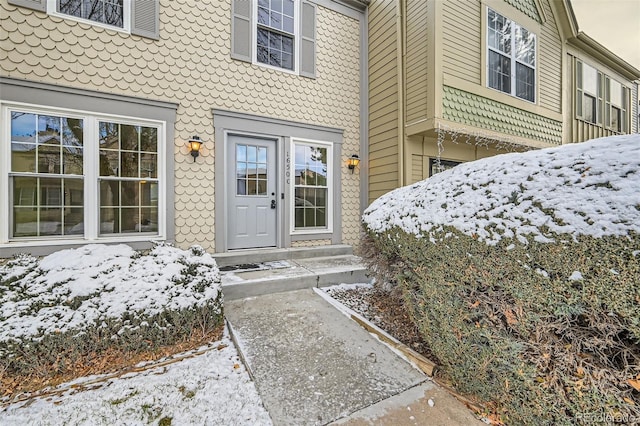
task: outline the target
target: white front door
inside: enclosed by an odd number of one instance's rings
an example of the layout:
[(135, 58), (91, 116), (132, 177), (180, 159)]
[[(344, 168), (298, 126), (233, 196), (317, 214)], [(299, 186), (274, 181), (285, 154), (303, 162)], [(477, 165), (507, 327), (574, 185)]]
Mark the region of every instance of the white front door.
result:
[(239, 249), (269, 247), (275, 247), (277, 243), (277, 205), (278, 201), (276, 179), (276, 141), (267, 139), (238, 135), (228, 135), (227, 163), (229, 168), (227, 195), (227, 212), (228, 216), (227, 245), (228, 249)]

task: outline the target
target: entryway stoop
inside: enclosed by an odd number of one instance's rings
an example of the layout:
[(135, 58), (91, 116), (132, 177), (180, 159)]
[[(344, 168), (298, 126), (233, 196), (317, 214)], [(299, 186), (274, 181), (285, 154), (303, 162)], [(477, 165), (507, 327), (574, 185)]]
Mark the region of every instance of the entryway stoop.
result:
[(360, 258), (352, 254), (352, 247), (347, 245), (338, 245), (306, 248), (263, 250), (254, 250), (220, 254), (214, 256), (221, 271), (224, 297), (226, 301), (269, 294), (344, 283), (364, 283), (372, 281)]

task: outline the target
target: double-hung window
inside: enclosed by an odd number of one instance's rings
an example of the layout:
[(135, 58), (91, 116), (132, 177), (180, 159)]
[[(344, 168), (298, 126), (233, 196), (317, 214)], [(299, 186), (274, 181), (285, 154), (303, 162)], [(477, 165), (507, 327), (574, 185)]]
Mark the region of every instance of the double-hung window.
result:
[(164, 123), (100, 116), (75, 112), (9, 107), (4, 112), (8, 126), (9, 143), (2, 143), (4, 152), (9, 152), (8, 170), (0, 170), (9, 179), (3, 179), (8, 186), (8, 228), (0, 231), (11, 240), (39, 240), (55, 238), (90, 239), (119, 236), (144, 237), (162, 236), (162, 211), (160, 153), (163, 145)]
[(256, 53), (258, 62), (269, 65), (290, 70), (294, 70), (294, 61), (296, 38), (295, 23), (295, 4), (293, 0), (258, 0), (257, 7)]
[(60, 18), (77, 21), (118, 31), (154, 39), (159, 39), (159, 22), (160, 2), (156, 0), (7, 0), (10, 5), (41, 11)]
[(605, 79), (605, 111), (607, 127), (618, 133), (626, 133), (628, 124), (627, 109), (627, 88), (617, 81), (607, 77)]
[(316, 78), (316, 5), (305, 0), (232, 0), (231, 43), (231, 58), (273, 68), (311, 78)]
[(293, 144), (295, 177), (293, 181), (294, 202), (293, 209), (293, 231), (314, 230), (331, 230), (331, 214), (332, 210), (331, 199), (331, 172), (332, 145), (328, 144), (295, 140)]
[[(125, 28), (125, 9), (124, 0), (57, 0), (57, 11), (61, 14), (67, 15), (103, 24), (120, 28)], [(129, 9), (127, 6), (126, 11), (128, 18)]]
[(488, 7), (487, 20), (487, 83), (488, 87), (531, 102), (535, 102), (536, 84), (536, 35), (520, 25), (489, 8)]
[(602, 84), (603, 76), (594, 68), (578, 60), (576, 68), (577, 96), (576, 101), (576, 109), (578, 117), (588, 122), (595, 124), (602, 124), (602, 109), (603, 101)]

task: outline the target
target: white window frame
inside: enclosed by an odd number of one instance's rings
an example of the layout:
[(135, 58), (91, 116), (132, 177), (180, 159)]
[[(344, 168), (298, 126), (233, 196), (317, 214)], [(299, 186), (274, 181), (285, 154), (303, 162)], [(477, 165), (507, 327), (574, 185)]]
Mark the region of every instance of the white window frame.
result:
[[(333, 159), (334, 151), (334, 144), (330, 142), (297, 138), (292, 138), (289, 147), (291, 153), (292, 163), (292, 177), (290, 185), (290, 204), (289, 209), (290, 235), (297, 235), (324, 234), (333, 234), (333, 229), (334, 191), (333, 193), (334, 179), (334, 163)], [(310, 228), (296, 229), (295, 224), (295, 145), (311, 146), (315, 147), (319, 146), (327, 148), (327, 204), (326, 208), (327, 224), (327, 228)]]
[(252, 22), (253, 28), (251, 29), (252, 33), (252, 63), (255, 65), (291, 74), (298, 75), (299, 73), (300, 45), (300, 40), (301, 36), (300, 31), (300, 0), (294, 0), (294, 23), (293, 44), (294, 42), (293, 52), (294, 56), (293, 61), (294, 68), (292, 70), (275, 66), (258, 61), (257, 57), (258, 45), (257, 47), (258, 27), (258, 0), (252, 0)]
[[(538, 61), (538, 34), (519, 24), (515, 21), (504, 14), (488, 6), (486, 8), (486, 19), (485, 26), (486, 38), (485, 42), (486, 52), (486, 87), (497, 92), (506, 94), (522, 101), (527, 102), (532, 104), (536, 104), (538, 99), (537, 93), (539, 84), (537, 65)], [(508, 55), (500, 51), (493, 48), (489, 45), (489, 10), (511, 22), (511, 53)], [(490, 64), (490, 52), (494, 52), (510, 59), (511, 65), (510, 71), (511, 77), (511, 88), (510, 93), (491, 87), (489, 83), (490, 77), (489, 62)], [(533, 35), (535, 40), (534, 49), (534, 53), (535, 57), (533, 66), (518, 60), (516, 56), (515, 33), (516, 27), (520, 27)], [(516, 96), (516, 89), (517, 80), (516, 75), (516, 63), (520, 63), (529, 68), (533, 69), (534, 76), (533, 101)]]
[(46, 0), (47, 4), (47, 13), (50, 15), (65, 19), (68, 19), (99, 27), (129, 34), (131, 33), (131, 4), (132, 0), (123, 0), (123, 27), (119, 27), (95, 21), (74, 16), (74, 15), (65, 14), (58, 11), (58, 0)]
[[(153, 120), (62, 108), (54, 108), (22, 103), (0, 103), (0, 195), (0, 247), (18, 243), (22, 246), (45, 246), (83, 242), (95, 242), (99, 243), (147, 241), (154, 239), (163, 240), (167, 238), (166, 206), (166, 122)], [(76, 236), (19, 237), (11, 238), (11, 222), (9, 181), (11, 158), (11, 112), (15, 110), (39, 114), (49, 114), (83, 119), (84, 133), (83, 148), (84, 152), (83, 165), (84, 195), (84, 234)], [(124, 124), (153, 127), (158, 129), (157, 153), (158, 169), (157, 173), (158, 187), (158, 233), (131, 233), (99, 235), (99, 121), (108, 121)]]

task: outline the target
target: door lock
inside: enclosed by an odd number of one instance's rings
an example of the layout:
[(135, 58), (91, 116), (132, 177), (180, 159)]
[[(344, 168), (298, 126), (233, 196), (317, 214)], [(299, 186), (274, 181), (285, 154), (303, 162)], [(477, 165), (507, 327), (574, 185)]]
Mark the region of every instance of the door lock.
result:
[(276, 200), (274, 199), (271, 200), (271, 206), (270, 204), (271, 209), (276, 209)]

